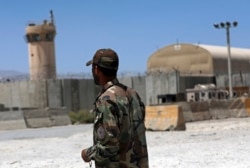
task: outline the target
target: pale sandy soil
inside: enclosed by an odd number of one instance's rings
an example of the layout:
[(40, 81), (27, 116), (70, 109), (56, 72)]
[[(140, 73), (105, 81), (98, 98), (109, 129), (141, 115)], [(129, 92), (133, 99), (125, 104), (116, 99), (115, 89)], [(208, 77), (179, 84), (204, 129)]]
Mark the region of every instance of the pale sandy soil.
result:
[[(206, 167), (213, 168), (246, 168), (250, 167), (250, 118), (215, 120), (187, 123), (187, 131), (161, 132), (147, 132), (147, 136), (150, 168), (188, 168), (202, 168)], [(0, 131), (0, 168), (87, 168), (90, 166), (83, 162), (80, 157), (81, 149), (90, 146), (92, 142), (92, 125), (76, 125), (74, 126), (67, 126), (47, 128), (11, 130), (7, 131)]]

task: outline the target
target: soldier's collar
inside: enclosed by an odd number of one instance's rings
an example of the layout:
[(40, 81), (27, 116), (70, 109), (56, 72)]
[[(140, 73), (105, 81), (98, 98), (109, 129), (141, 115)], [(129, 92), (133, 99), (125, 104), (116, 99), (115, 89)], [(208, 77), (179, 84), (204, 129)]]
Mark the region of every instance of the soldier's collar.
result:
[(114, 85), (118, 84), (119, 82), (117, 78), (114, 79), (106, 83), (103, 88), (105, 90)]

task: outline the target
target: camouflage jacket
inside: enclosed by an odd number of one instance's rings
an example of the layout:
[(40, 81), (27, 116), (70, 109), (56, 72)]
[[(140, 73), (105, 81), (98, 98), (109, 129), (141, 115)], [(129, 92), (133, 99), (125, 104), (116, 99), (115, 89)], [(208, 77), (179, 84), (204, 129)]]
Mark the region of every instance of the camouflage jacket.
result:
[(87, 152), (91, 159), (95, 161), (96, 168), (148, 168), (148, 156), (144, 122), (145, 114), (145, 107), (137, 93), (132, 89), (128, 88), (124, 85), (120, 84), (117, 79), (115, 79), (107, 83), (104, 87), (102, 91), (97, 98), (95, 102), (95, 108), (94, 110), (95, 114), (94, 129), (93, 131), (94, 145), (89, 148)]

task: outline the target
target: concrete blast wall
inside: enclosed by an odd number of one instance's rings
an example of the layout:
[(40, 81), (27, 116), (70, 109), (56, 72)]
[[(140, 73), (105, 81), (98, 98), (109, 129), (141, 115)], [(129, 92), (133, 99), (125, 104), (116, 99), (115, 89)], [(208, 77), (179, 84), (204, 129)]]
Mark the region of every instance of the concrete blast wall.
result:
[(18, 82), (4, 83), (0, 83), (0, 101), (2, 105), (3, 103), (5, 107), (16, 107), (20, 108), (25, 107), (46, 107), (48, 103), (47, 102), (47, 92), (46, 83), (45, 79), (40, 81), (26, 81)]
[[(237, 87), (246, 86), (250, 86), (250, 74), (238, 73), (236, 74), (232, 74), (232, 85)], [(228, 82), (228, 75), (217, 75), (216, 78), (216, 85), (219, 87), (224, 87), (229, 85)]]
[[(0, 104), (3, 104), (4, 109), (0, 111), (6, 111), (6, 109), (19, 108), (19, 109), (28, 108), (44, 108), (48, 107), (53, 108), (64, 107), (71, 111), (77, 111), (81, 109), (89, 110), (93, 108), (93, 104), (94, 100), (100, 89), (99, 87), (95, 85), (93, 79), (66, 79), (60, 80), (48, 79), (50, 80), (28, 81), (14, 82), (4, 83), (0, 83)], [(134, 87), (142, 97), (142, 100), (145, 100), (145, 77), (130, 77), (118, 79), (122, 82), (130, 87)]]
[(162, 73), (152, 74), (147, 76), (145, 81), (146, 85), (146, 104), (157, 104), (158, 102), (157, 97), (158, 95), (171, 94), (177, 94), (179, 91), (179, 77), (177, 72), (175, 71), (176, 72), (166, 73)]
[(204, 102), (181, 102), (175, 103), (182, 107), (183, 114), (186, 122), (199, 121), (204, 120), (215, 119), (236, 118), (245, 117), (249, 117), (250, 115), (250, 109), (249, 111), (250, 103), (250, 99), (242, 97), (243, 98), (238, 98), (230, 100), (215, 100)]

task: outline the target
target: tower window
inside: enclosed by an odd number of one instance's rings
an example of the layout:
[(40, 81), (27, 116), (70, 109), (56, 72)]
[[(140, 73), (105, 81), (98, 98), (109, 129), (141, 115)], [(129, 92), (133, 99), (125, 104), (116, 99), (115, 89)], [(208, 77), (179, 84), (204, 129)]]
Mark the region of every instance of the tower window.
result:
[(48, 32), (50, 33), (42, 34), (28, 34), (25, 36), (25, 40), (28, 42), (32, 42), (47, 41), (53, 41), (54, 39), (54, 32)]
[(32, 37), (33, 42), (41, 41), (41, 36), (38, 34), (33, 34)]
[(25, 38), (26, 42), (30, 42), (30, 38), (29, 35), (26, 35)]
[(53, 35), (54, 35), (51, 31), (50, 33), (46, 33), (45, 37), (45, 41), (53, 41)]
[(26, 41), (29, 42), (36, 42), (41, 41), (41, 36), (38, 34), (30, 34), (26, 35)]

